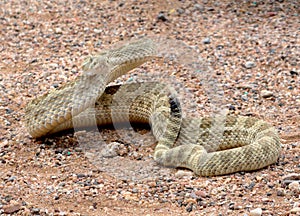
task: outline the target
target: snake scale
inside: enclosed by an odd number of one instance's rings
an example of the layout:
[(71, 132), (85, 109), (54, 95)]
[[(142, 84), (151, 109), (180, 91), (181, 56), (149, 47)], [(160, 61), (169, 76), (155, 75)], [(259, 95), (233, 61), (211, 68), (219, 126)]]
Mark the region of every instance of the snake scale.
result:
[(83, 65), (83, 74), (67, 84), (33, 100), (27, 104), (25, 111), (25, 124), (32, 137), (37, 138), (75, 127), (85, 127), (91, 125), (91, 119), (96, 119), (99, 126), (125, 122), (142, 123), (147, 123), (151, 125), (152, 132), (158, 142), (154, 152), (154, 158), (157, 163), (170, 167), (181, 167), (190, 169), (196, 174), (202, 176), (209, 176), (222, 175), (242, 171), (248, 171), (260, 169), (276, 162), (280, 154), (281, 144), (277, 133), (274, 127), (262, 120), (252, 117), (226, 115), (222, 116), (195, 118), (182, 117), (180, 104), (170, 89), (165, 84), (153, 82), (125, 84), (123, 85), (107, 86), (110, 82), (147, 61), (157, 57), (156, 50), (157, 44), (150, 39), (141, 39), (87, 58)]

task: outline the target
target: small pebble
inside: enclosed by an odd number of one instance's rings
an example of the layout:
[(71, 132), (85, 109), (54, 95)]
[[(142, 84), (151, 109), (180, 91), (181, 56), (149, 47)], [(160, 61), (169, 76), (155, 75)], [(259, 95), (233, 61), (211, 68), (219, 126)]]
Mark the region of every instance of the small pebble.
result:
[(59, 65), (56, 63), (50, 63), (49, 66), (50, 67), (54, 69), (58, 68)]
[(82, 152), (84, 150), (80, 147), (75, 147), (74, 151), (75, 150), (77, 152)]
[(99, 40), (93, 44), (95, 45), (93, 46), (97, 47), (101, 47), (102, 43), (102, 42), (103, 41)]
[(250, 211), (250, 216), (261, 216), (262, 214), (262, 209), (261, 208), (257, 208)]
[(195, 205), (191, 204), (187, 206), (186, 209), (187, 212), (191, 212), (193, 210), (193, 206)]
[(264, 178), (261, 176), (257, 176), (255, 177), (257, 181), (260, 181)]
[(293, 181), (295, 182), (291, 182), (289, 185), (289, 189), (291, 189), (291, 190), (296, 192), (300, 192), (300, 185), (298, 181)]
[(277, 192), (277, 196), (284, 196), (285, 194), (286, 193), (282, 190), (278, 190)]
[(82, 178), (86, 177), (86, 175), (82, 173), (78, 173), (80, 174), (77, 174), (77, 178)]
[(16, 176), (12, 176), (8, 178), (7, 181), (8, 182), (16, 180), (18, 178)]
[(134, 193), (138, 193), (139, 190), (137, 188), (133, 188), (132, 191)]
[(59, 84), (55, 83), (51, 85), (55, 88), (58, 88), (59, 86)]
[(103, 157), (110, 158), (118, 156), (118, 149), (119, 149), (121, 144), (117, 142), (113, 142), (105, 146), (104, 147), (101, 152), (101, 154)]
[(240, 89), (252, 89), (253, 87), (253, 85), (246, 83), (242, 83), (238, 85), (237, 88)]
[(13, 113), (13, 110), (9, 108), (6, 108), (6, 110), (5, 108), (6, 114), (10, 114)]
[(197, 204), (197, 203), (196, 199), (190, 198), (186, 199), (186, 202), (189, 203)]
[(300, 74), (295, 70), (291, 70), (290, 73), (293, 77), (294, 74), (295, 76)]
[(194, 7), (195, 10), (198, 10), (202, 12), (202, 10), (203, 12), (205, 8), (200, 4), (195, 4)]
[(93, 29), (94, 33), (98, 34), (102, 32), (102, 30), (100, 29), (94, 29), (94, 31)]
[(291, 215), (292, 214), (299, 214), (300, 212), (300, 207), (296, 207), (290, 210)]
[(264, 98), (268, 98), (273, 96), (273, 92), (272, 92), (268, 90), (262, 90), (261, 93), (261, 97)]
[(217, 45), (216, 48), (218, 50), (220, 50), (224, 48), (224, 46), (222, 45)]
[(205, 191), (199, 190), (195, 192), (195, 195), (198, 197), (202, 197), (203, 198), (207, 197), (207, 193)]
[(203, 44), (210, 44), (211, 43), (210, 38), (204, 38), (202, 41)]
[(90, 211), (91, 210), (94, 210), (95, 209), (94, 206), (89, 206)]
[(184, 9), (180, 8), (177, 9), (178, 14), (183, 14), (184, 13)]
[(55, 28), (55, 33), (58, 34), (62, 34), (63, 32), (61, 28)]
[(230, 110), (236, 110), (235, 106), (230, 104), (228, 108)]
[(36, 214), (38, 214), (40, 211), (40, 209), (38, 208), (32, 208), (31, 213)]
[(247, 61), (245, 64), (245, 67), (248, 69), (254, 68), (256, 65), (255, 63), (251, 61)]
[(243, 94), (241, 97), (242, 100), (244, 101), (248, 101), (248, 99), (247, 94)]
[(263, 199), (262, 197), (262, 202), (270, 202), (273, 201), (268, 198), (264, 197)]
[(168, 20), (164, 13), (162, 12), (160, 12), (157, 17), (157, 19), (163, 21), (164, 22)]
[(4, 205), (2, 209), (3, 209), (3, 212), (7, 214), (11, 214), (16, 212), (20, 210), (21, 206), (21, 204), (14, 200), (11, 200), (9, 204), (8, 205)]
[(246, 187), (249, 189), (253, 189), (255, 185), (255, 182), (252, 182), (249, 184), (250, 185)]
[(193, 176), (193, 173), (190, 171), (178, 170), (175, 174), (175, 176), (176, 178), (189, 177)]

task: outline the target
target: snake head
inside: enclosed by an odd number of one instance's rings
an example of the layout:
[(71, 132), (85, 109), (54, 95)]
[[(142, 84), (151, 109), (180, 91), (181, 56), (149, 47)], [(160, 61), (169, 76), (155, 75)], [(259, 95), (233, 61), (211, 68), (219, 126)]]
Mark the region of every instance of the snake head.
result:
[(139, 66), (145, 62), (156, 57), (156, 46), (153, 40), (146, 38), (135, 41), (127, 43), (119, 47), (102, 52), (94, 56), (90, 56), (86, 58), (82, 65), (82, 69), (85, 71), (96, 68), (104, 64), (107, 64), (111, 70), (121, 70), (119, 71), (127, 70), (127, 71)]

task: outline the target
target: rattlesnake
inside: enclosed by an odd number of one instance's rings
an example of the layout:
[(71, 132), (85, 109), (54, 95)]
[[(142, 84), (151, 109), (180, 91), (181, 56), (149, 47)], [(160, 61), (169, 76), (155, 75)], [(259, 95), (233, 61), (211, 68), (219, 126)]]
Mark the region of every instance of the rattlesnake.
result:
[(31, 101), (25, 108), (25, 123), (32, 137), (37, 138), (71, 128), (89, 126), (91, 119), (96, 119), (98, 125), (107, 125), (130, 121), (136, 123), (149, 123), (158, 142), (155, 149), (154, 158), (159, 164), (166, 166), (189, 168), (198, 175), (203, 176), (223, 175), (240, 171), (247, 171), (259, 169), (276, 162), (280, 154), (281, 144), (275, 128), (264, 121), (252, 117), (236, 116), (221, 116), (197, 118), (182, 118), (180, 104), (166, 84), (151, 82), (119, 85), (106, 87), (108, 83), (132, 69), (151, 59), (156, 58), (156, 45), (151, 39), (142, 39), (88, 58), (83, 65), (83, 74), (65, 85)]

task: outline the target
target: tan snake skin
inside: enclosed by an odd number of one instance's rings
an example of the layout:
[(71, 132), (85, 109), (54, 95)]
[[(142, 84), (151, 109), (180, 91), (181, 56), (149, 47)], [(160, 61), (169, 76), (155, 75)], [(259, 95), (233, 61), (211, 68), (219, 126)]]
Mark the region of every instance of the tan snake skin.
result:
[(197, 175), (204, 176), (222, 175), (242, 171), (249, 171), (262, 168), (276, 162), (280, 154), (281, 144), (275, 128), (264, 121), (252, 117), (234, 116), (225, 116), (205, 117), (196, 119), (190, 118), (182, 118), (180, 104), (167, 86), (160, 83), (139, 83), (105, 87), (109, 83), (132, 69), (155, 57), (156, 44), (151, 39), (143, 39), (99, 54), (86, 60), (83, 66), (84, 72), (78, 78), (62, 87), (31, 101), (26, 107), (25, 116), (25, 122), (31, 136), (37, 138), (75, 127), (87, 127), (96, 116), (98, 126), (105, 125), (118, 124), (124, 122), (149, 123), (158, 143), (155, 149), (154, 158), (161, 165), (172, 167), (183, 167), (193, 170)]

